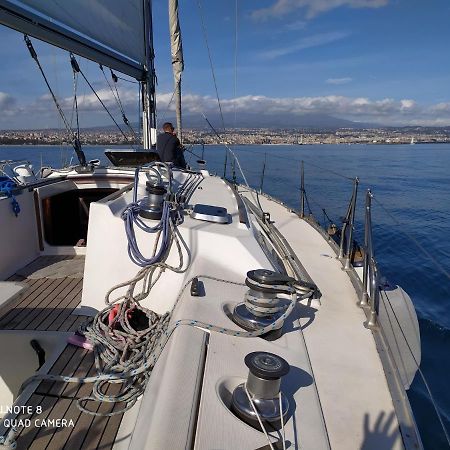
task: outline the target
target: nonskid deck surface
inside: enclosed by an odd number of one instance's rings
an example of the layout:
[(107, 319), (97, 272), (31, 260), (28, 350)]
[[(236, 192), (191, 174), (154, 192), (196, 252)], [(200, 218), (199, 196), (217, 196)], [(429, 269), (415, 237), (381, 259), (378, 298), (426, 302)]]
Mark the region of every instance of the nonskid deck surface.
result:
[[(112, 448), (122, 419), (122, 414), (110, 416), (96, 416), (83, 413), (77, 408), (77, 399), (91, 395), (92, 384), (80, 384), (42, 381), (26, 403), (34, 413), (17, 415), (18, 427), (17, 450), (36, 449), (107, 449)], [(76, 331), (81, 324), (86, 321), (86, 316), (73, 315), (73, 311), (80, 302), (82, 290), (84, 256), (41, 256), (8, 279), (25, 283), (27, 287), (18, 298), (0, 310), (0, 329), (15, 330), (59, 331), (64, 332)], [(96, 375), (93, 352), (68, 344), (48, 372), (57, 375), (81, 377)], [(119, 410), (123, 405), (119, 403), (107, 403), (89, 402), (89, 410), (105, 414)], [(117, 388), (113, 385), (107, 388), (107, 395)], [(61, 339), (66, 339), (67, 335), (62, 335)]]
[[(403, 447), (393, 403), (388, 387), (385, 374), (371, 332), (363, 326), (366, 318), (362, 309), (356, 306), (359, 300), (348, 276), (328, 243), (307, 221), (303, 220), (280, 204), (264, 196), (259, 197), (263, 209), (270, 212), (273, 222), (286, 239), (322, 293), (319, 306), (314, 307), (299, 305), (300, 321), (316, 383), (332, 449), (352, 449), (361, 448), (375, 450), (384, 448), (399, 449)], [(248, 197), (248, 192), (242, 193)]]

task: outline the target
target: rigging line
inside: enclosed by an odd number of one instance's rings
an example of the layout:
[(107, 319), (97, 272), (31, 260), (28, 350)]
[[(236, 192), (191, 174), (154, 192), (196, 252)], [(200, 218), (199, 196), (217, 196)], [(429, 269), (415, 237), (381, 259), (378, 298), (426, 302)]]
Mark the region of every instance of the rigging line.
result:
[[(327, 168), (314, 164), (313, 163), (288, 156), (283, 156), (269, 153), (268, 156), (270, 158), (275, 158), (283, 160), (303, 162), (307, 165), (309, 165), (316, 168), (333, 174), (344, 179), (349, 180), (353, 182), (354, 178), (344, 175)], [(256, 151), (244, 148), (239, 148), (238, 151), (246, 152), (256, 154), (264, 155), (264, 152)]]
[(162, 114), (162, 116), (160, 120), (160, 123), (164, 121), (166, 115), (169, 110), (170, 107), (173, 101), (175, 95), (176, 89), (174, 89), (172, 93), (172, 95), (165, 109)]
[(434, 258), (428, 250), (427, 251), (414, 236), (404, 231), (404, 225), (399, 221), (395, 217), (378, 199), (374, 195), (373, 199), (383, 210), (400, 229), (403, 234), (414, 242), (417, 247), (422, 251), (422, 253), (426, 255), (430, 261), (432, 261), (439, 271), (450, 280), (450, 273), (446, 271), (442, 265)]
[(344, 179), (349, 180), (353, 182), (354, 180), (354, 178), (350, 177), (344, 175), (327, 168), (324, 168), (322, 167), (307, 161), (305, 161), (305, 164), (312, 166), (321, 170), (323, 170), (333, 174)]
[(115, 74), (116, 78), (121, 80), (124, 81), (135, 84), (141, 84), (137, 81), (127, 79)]
[[(70, 124), (72, 128), (73, 124), (74, 114), (76, 114), (76, 123), (77, 131), (76, 135), (78, 140), (80, 140), (80, 128), (79, 124), (78, 105), (77, 93), (78, 81), (78, 76), (76, 71), (72, 69), (73, 79), (73, 99), (71, 115)], [(62, 167), (66, 167), (68, 162), (68, 156), (66, 153), (66, 157), (62, 166)], [(73, 156), (73, 151), (72, 154), (71, 159)]]
[[(317, 205), (318, 208), (323, 212), (326, 217), (330, 222), (331, 223), (339, 223), (331, 219), (325, 209), (312, 197), (308, 194), (310, 197), (312, 202)], [(309, 204), (308, 196), (306, 194), (306, 190), (305, 192), (305, 197), (308, 207), (308, 208), (311, 213), (312, 211)]]
[(29, 35), (24, 34), (24, 40), (31, 56), (36, 63), (44, 79), (46, 85), (49, 90), (55, 105), (66, 128), (67, 132), (70, 137), (72, 146), (73, 146), (78, 159), (81, 166), (87, 166), (85, 155), (81, 147), (81, 144), (78, 138), (73, 131), (51, 87), (40, 63), (39, 59), (31, 41), (28, 36)]
[(313, 215), (312, 209), (311, 209), (308, 197), (306, 193), (306, 192), (305, 190), (304, 194), (307, 206), (309, 213), (310, 216)]
[(234, 106), (233, 104), (234, 110), (234, 128), (237, 129), (237, 109), (236, 105), (237, 101), (237, 76), (238, 68), (237, 70), (238, 60), (238, 0), (235, 0), (235, 38), (234, 61)]
[(80, 137), (79, 114), (78, 111), (77, 89), (78, 76), (75, 71), (73, 71), (74, 83), (74, 99), (75, 113), (76, 119), (77, 135), (78, 140)]
[(138, 130), (138, 142), (141, 143), (142, 137), (142, 127), (141, 108), (142, 88), (141, 83), (138, 83)]
[(109, 110), (101, 99), (97, 93), (94, 88), (88, 80), (81, 69), (78, 66), (78, 70), (81, 75), (100, 103), (111, 119), (119, 130), (122, 135), (132, 148), (134, 148), (132, 144), (130, 142), (129, 138), (114, 118)]
[(447, 443), (450, 448), (450, 437), (448, 433), (441, 415), (437, 404), (431, 391), (430, 387), (422, 370), (415, 356), (405, 335), (388, 295), (386, 291), (380, 289), (380, 292), (385, 294), (386, 299), (392, 312), (394, 316), (398, 326), (407, 346), (413, 360), (421, 377), (429, 396), (445, 436)]
[(110, 68), (111, 76), (114, 82), (114, 86), (115, 92), (113, 89), (104, 71), (103, 65), (99, 63), (99, 67), (102, 72), (106, 82), (112, 93), (118, 107), (122, 115), (123, 122), (130, 130), (133, 135), (135, 140), (137, 140), (137, 135), (135, 131), (131, 125), (125, 113), (125, 111), (119, 95), (119, 93), (116, 84), (118, 78)]
[(64, 123), (67, 132), (73, 136), (74, 134), (56, 97), (51, 87), (45, 74), (32, 44), (28, 36), (24, 34), (24, 39), (31, 56), (35, 61), (42, 75), (51, 95), (57, 109)]
[(202, 7), (201, 4), (201, 0), (197, 0), (197, 2), (202, 29), (205, 42), (209, 59), (212, 76), (214, 85), (220, 114), (221, 118), (223, 131), (226, 129), (219, 95), (216, 77), (210, 49), (208, 39), (206, 27), (204, 20)]
[[(252, 197), (254, 201), (255, 205), (259, 203), (256, 198), (254, 192), (255, 191), (251, 188), (243, 171), (239, 160), (234, 152), (230, 147), (223, 139), (216, 130), (203, 112), (202, 111), (202, 115), (212, 130), (216, 135), (222, 143), (231, 154), (236, 162), (238, 166), (239, 170), (246, 185), (249, 189), (250, 194)], [(265, 212), (260, 208), (263, 213)]]
[(191, 150), (190, 149), (191, 147), (192, 149), (194, 145), (192, 144), (191, 143), (190, 147), (186, 147), (185, 150), (186, 151), (192, 155), (198, 158), (198, 159), (202, 159), (202, 157)]

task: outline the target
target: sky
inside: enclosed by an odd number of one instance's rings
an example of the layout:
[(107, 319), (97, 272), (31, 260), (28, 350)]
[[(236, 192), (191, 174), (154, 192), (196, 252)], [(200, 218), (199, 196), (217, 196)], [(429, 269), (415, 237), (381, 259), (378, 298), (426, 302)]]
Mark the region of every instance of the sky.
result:
[[(180, 15), (185, 63), (183, 78), (183, 113), (195, 115), (218, 113), (218, 105), (201, 20), (203, 14), (222, 110), (236, 116), (252, 113), (278, 117), (299, 117), (310, 114), (323, 114), (352, 121), (389, 126), (413, 125), (450, 126), (450, 3), (446, 0), (204, 0), (180, 0)], [(0, 25), (0, 129), (25, 129), (61, 127), (61, 122), (51, 101), (45, 84), (26, 48), (21, 34)], [(158, 121), (173, 115), (171, 64), (166, 0), (153, 0), (154, 41), (156, 57)], [(69, 119), (72, 115), (73, 89), (72, 73), (67, 52), (38, 41), (33, 40), (44, 70)], [(85, 83), (80, 79), (77, 87), (81, 127), (109, 125), (111, 121)], [(115, 100), (96, 63), (81, 59), (80, 64), (90, 81), (118, 120), (120, 116)], [(117, 85), (128, 118), (134, 122), (138, 117), (138, 86), (120, 79)], [(235, 123), (225, 123), (231, 128)]]

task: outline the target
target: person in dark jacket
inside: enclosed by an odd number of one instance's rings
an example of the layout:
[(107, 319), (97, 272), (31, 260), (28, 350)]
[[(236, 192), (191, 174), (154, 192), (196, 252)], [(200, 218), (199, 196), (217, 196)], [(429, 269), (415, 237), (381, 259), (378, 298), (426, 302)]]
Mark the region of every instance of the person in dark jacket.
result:
[(174, 132), (174, 128), (171, 122), (166, 122), (163, 126), (163, 133), (160, 133), (157, 137), (157, 150), (162, 162), (172, 162), (174, 166), (184, 168), (186, 168), (186, 163), (183, 152), (183, 149), (179, 140)]

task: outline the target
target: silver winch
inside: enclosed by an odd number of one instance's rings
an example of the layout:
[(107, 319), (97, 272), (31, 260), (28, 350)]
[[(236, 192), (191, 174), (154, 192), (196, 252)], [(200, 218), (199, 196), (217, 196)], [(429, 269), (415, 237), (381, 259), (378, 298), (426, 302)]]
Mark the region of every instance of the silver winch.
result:
[(146, 191), (147, 195), (141, 200), (140, 204), (140, 208), (139, 215), (145, 218), (155, 220), (160, 220), (162, 216), (164, 199), (167, 191), (163, 184), (155, 184), (147, 180), (146, 185)]
[[(289, 409), (289, 403), (285, 395), (280, 394), (281, 379), (281, 378), (289, 372), (290, 366), (283, 358), (274, 354), (260, 351), (247, 354), (244, 361), (249, 370), (247, 381), (236, 387), (232, 395), (232, 403), (231, 407), (234, 413), (245, 422), (254, 427), (260, 429), (260, 424), (255, 409), (264, 426), (268, 425), (274, 429), (279, 429), (281, 425), (281, 416), (284, 422)], [(280, 395), (281, 395), (281, 409), (280, 406)], [(249, 396), (253, 402), (250, 402)]]
[[(259, 330), (272, 324), (282, 316), (289, 304), (287, 299), (278, 297), (279, 294), (291, 294), (293, 291), (291, 285), (295, 280), (289, 276), (266, 269), (251, 270), (247, 273), (246, 284), (249, 288), (245, 295), (245, 301), (236, 305), (233, 312), (233, 320), (241, 327), (249, 331)], [(283, 321), (269, 332), (263, 335), (264, 339), (271, 340), (276, 339), (282, 335)]]

